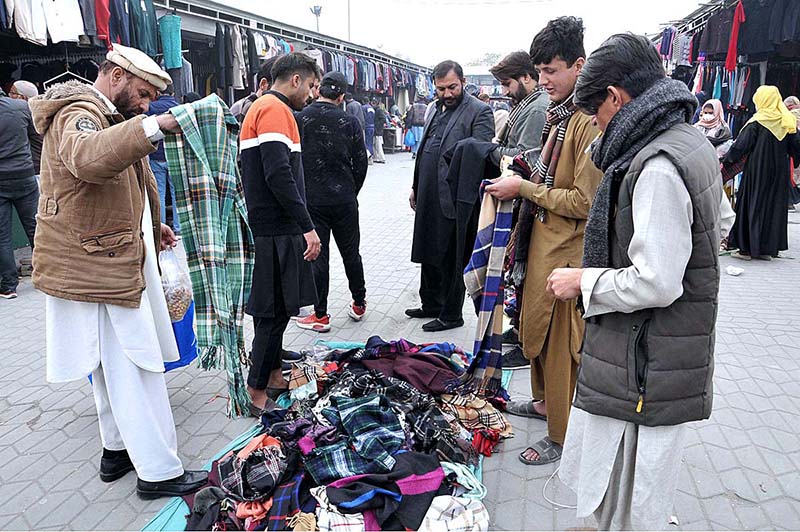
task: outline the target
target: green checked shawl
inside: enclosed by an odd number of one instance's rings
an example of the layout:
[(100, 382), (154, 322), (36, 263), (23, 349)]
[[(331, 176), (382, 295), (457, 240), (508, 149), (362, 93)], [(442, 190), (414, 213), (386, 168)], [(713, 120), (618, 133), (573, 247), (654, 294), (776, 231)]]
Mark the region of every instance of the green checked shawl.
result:
[(181, 133), (167, 135), (164, 141), (170, 176), (176, 192), (177, 208), (192, 281), (195, 306), (200, 368), (226, 368), (229, 391), (228, 415), (236, 417), (248, 412), (249, 400), (242, 371), (247, 362), (243, 325), (244, 311), (251, 285), (254, 260), (254, 243), (247, 219), (247, 213), (241, 181), (236, 163), (238, 123), (222, 100), (213, 95), (192, 103), (175, 107), (170, 110), (180, 125)]

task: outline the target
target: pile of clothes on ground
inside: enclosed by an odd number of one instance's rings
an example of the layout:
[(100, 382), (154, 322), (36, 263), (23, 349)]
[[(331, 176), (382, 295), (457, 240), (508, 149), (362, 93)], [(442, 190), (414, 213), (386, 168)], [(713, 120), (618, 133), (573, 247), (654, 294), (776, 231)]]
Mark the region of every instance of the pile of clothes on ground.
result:
[(463, 386), (472, 355), (449, 343), (416, 345), (404, 340), (387, 342), (374, 336), (365, 345), (321, 343), (292, 365), (289, 391), (277, 401), (282, 408), (264, 413), (258, 433), (239, 450), (234, 450), (213, 463), (208, 487), (184, 499), (191, 511), (187, 518), (187, 530), (317, 530), (324, 531), (402, 530), (487, 531), (490, 518), (482, 501), (487, 491), (480, 481), (482, 457), (489, 455), (501, 439), (512, 436), (512, 428), (501, 411), (503, 398), (480, 398)]

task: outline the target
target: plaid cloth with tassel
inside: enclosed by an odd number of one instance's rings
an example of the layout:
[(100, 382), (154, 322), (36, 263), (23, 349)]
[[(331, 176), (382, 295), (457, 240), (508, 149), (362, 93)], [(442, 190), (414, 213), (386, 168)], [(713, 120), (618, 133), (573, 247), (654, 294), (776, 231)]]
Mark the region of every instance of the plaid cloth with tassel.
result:
[(478, 224), (478, 230), (471, 258), (464, 272), (464, 278), (467, 291), (475, 305), (478, 321), (474, 344), (474, 358), (465, 375), (461, 379), (461, 389), (472, 391), (483, 397), (501, 397), (507, 400), (507, 395), (502, 386), (502, 324), (504, 293), (503, 269), (507, 243), (510, 237), (512, 221), (513, 201), (500, 201), (489, 194), (484, 193), (484, 188), (490, 181), (484, 181), (481, 186), (482, 200)]
[(243, 323), (245, 306), (251, 285), (254, 260), (254, 242), (247, 220), (247, 213), (241, 181), (236, 163), (238, 123), (222, 100), (214, 94), (201, 100), (169, 109), (182, 129), (181, 133), (167, 135), (164, 142), (170, 177), (175, 187), (177, 206), (193, 289), (195, 306), (200, 367), (204, 369), (226, 369), (229, 390), (228, 416), (240, 416), (248, 413), (250, 401), (241, 367), (247, 364)]

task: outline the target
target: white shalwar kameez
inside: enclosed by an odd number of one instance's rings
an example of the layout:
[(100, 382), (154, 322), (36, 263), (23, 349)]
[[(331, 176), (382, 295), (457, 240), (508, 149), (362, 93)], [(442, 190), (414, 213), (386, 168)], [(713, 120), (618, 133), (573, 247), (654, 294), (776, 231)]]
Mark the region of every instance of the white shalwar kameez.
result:
[[(672, 510), (683, 447), (686, 425), (649, 427), (589, 413), (573, 406), (570, 416), (559, 473), (560, 479), (577, 493), (577, 516), (583, 519), (594, 513), (600, 530), (658, 530), (666, 527)], [(666, 307), (682, 294), (682, 279), (691, 254), (692, 207), (689, 193), (674, 165), (664, 156), (657, 156), (646, 163), (634, 190), (632, 204), (634, 233), (628, 250), (633, 266), (619, 270), (595, 268), (585, 270), (580, 282), (586, 317), (613, 312), (629, 313), (646, 308)], [(733, 212), (728, 204), (721, 208), (721, 233), (726, 235), (733, 222)], [(727, 203), (724, 193), (721, 200)]]
[[(144, 275), (146, 285), (139, 308), (133, 309), (109, 304), (72, 301), (46, 295), (46, 365), (48, 382), (55, 383), (84, 379), (91, 374), (103, 448), (111, 450), (127, 450), (140, 480), (154, 482), (171, 479), (183, 474), (184, 470), (177, 453), (177, 437), (164, 376), (164, 362), (179, 360), (179, 355), (159, 274), (151, 218), (150, 204), (145, 193), (142, 227), (145, 252)], [(103, 97), (110, 110), (114, 110), (113, 104)], [(146, 132), (151, 133), (151, 123), (145, 125)]]

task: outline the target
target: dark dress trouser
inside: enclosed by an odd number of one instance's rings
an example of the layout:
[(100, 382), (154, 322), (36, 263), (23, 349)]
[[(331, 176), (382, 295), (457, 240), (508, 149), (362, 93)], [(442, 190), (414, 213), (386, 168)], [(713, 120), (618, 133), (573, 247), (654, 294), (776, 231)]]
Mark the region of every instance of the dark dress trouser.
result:
[(253, 316), (254, 326), (254, 336), (251, 355), (251, 365), (248, 375), (247, 384), (254, 389), (263, 390), (267, 387), (271, 372), (281, 368), (281, 355), (283, 348), (283, 336), (290, 320), (284, 301), (282, 285), (280, 281), (280, 269), (279, 260), (277, 254), (273, 256), (274, 271), (277, 278), (274, 283), (274, 316), (270, 317)]
[(36, 225), (36, 218), (39, 196), (39, 189), (34, 175), (28, 178), (0, 181), (0, 291), (15, 291), (18, 285), (18, 272), (12, 242), (12, 209), (16, 210), (31, 247), (34, 245), (34, 236)]
[(461, 261), (456, 259), (455, 233), (450, 240), (444, 259), (438, 264), (422, 263), (421, 268), (420, 295), (423, 311), (428, 312), (439, 312), (439, 319), (446, 321), (454, 321), (462, 318), (462, 313), (466, 290), (463, 278), (463, 273), (459, 266)]
[(360, 235), (358, 203), (354, 201), (348, 204), (331, 206), (308, 206), (309, 211), (322, 245), (319, 256), (312, 264), (316, 286), (318, 302), (314, 309), (319, 318), (327, 314), (327, 302), (329, 291), (330, 239), (332, 234), (341, 255), (345, 272), (353, 300), (357, 304), (364, 304), (366, 293), (363, 265), (359, 250), (360, 242)]

